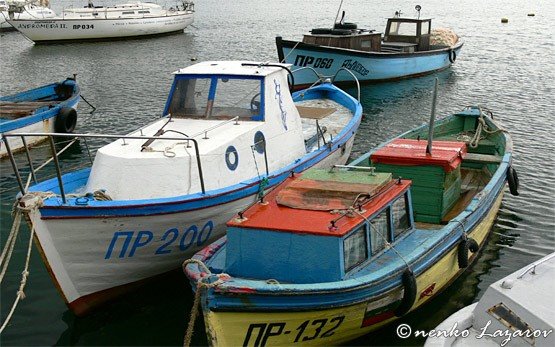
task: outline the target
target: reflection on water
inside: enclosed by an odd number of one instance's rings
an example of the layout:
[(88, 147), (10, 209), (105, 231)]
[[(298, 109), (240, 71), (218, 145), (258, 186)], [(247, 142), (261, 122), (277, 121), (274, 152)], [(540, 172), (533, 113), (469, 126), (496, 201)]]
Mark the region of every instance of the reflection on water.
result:
[[(555, 60), (546, 59), (555, 48), (553, 38), (545, 36), (545, 28), (550, 28), (555, 9), (548, 0), (528, 4), (515, 0), (474, 1), (448, 4), (438, 0), (423, 2), (423, 15), (434, 17), (433, 25), (453, 28), (466, 42), (454, 67), (431, 76), (388, 83), (365, 85), (361, 92), (365, 116), (355, 140), (352, 157), (356, 157), (389, 138), (428, 121), (430, 112), (434, 79), (439, 78), (438, 117), (446, 116), (468, 105), (488, 106), (513, 136), (515, 156), (513, 161), (521, 182), (520, 196), (516, 197), (506, 194), (488, 242), (478, 261), (446, 290), (424, 307), (401, 320), (418, 329), (432, 328), (456, 310), (477, 300), (492, 282), (555, 250), (555, 179), (553, 175), (555, 144), (551, 137), (555, 133), (554, 100)], [(295, 2), (262, 2), (251, 0), (224, 1), (204, 0), (196, 5), (195, 25), (181, 34), (156, 38), (111, 42), (34, 46), (16, 33), (2, 34), (0, 94), (7, 94), (59, 80), (76, 73), (83, 94), (98, 110), (91, 116), (86, 116), (91, 109), (83, 101), (79, 107), (78, 132), (124, 134), (160, 116), (172, 81), (172, 72), (197, 60), (239, 59), (269, 61), (277, 59), (274, 43), (275, 35), (296, 39), (311, 28), (329, 26), (337, 11), (337, 0), (305, 0), (301, 11)], [(67, 310), (35, 248), (30, 263), (31, 274), (25, 291), (27, 298), (21, 302), (9, 326), (0, 338), (3, 345), (181, 345), (193, 298), (188, 283), (179, 271), (145, 287), (84, 318), (77, 318)], [(381, 0), (373, 3), (371, 11), (365, 3), (351, 1), (343, 3), (349, 20), (379, 29), (384, 27), (386, 18), (400, 8), (409, 15), (413, 5), (406, 2), (393, 3)], [(1, 318), (3, 322), (19, 285), (29, 230), (24, 226), (13, 254), (13, 260), (0, 289)], [(4, 243), (12, 223), (10, 215), (17, 187), (8, 161), (0, 161), (0, 242)], [(353, 342), (359, 345), (420, 345), (423, 340), (395, 338), (397, 323)], [(81, 140), (68, 149), (60, 158), (63, 172), (87, 163), (87, 149)], [(47, 143), (32, 151), (35, 168), (50, 151)], [(206, 344), (202, 322), (199, 318), (193, 344)], [(25, 155), (17, 155), (18, 165), (28, 171)], [(51, 164), (43, 171), (42, 178), (53, 176), (55, 172)], [(92, 140), (87, 143), (93, 151), (105, 142)], [(56, 10), (73, 1), (62, 0), (53, 5)], [(510, 17), (509, 24), (500, 24), (499, 17)], [(536, 12), (536, 17), (526, 17), (529, 11)]]

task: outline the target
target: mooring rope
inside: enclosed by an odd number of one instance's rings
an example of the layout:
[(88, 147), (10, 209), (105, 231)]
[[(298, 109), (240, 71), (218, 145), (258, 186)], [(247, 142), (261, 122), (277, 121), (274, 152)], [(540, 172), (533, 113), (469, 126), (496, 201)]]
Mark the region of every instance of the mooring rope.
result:
[[(29, 270), (29, 265), (33, 243), (33, 239), (35, 232), (35, 228), (31, 224), (31, 230), (28, 245), (24, 269), (21, 274), (22, 276), (15, 300), (5, 320), (0, 328), (0, 334), (2, 333), (10, 321), (20, 300), (25, 299), (26, 296), (24, 292), (28, 277), (30, 273)], [(15, 244), (17, 234), (19, 231), (21, 223), (21, 218), (23, 213), (29, 213), (33, 210), (37, 209), (42, 203), (42, 199), (40, 199), (35, 201), (32, 205), (24, 207), (18, 204), (17, 207), (14, 218), (14, 222), (10, 236), (13, 234), (13, 238), (8, 257), (4, 266), (1, 277), (2, 279), (9, 263), (9, 260)], [(39, 194), (31, 194), (35, 196)], [(4, 260), (3, 256), (1, 260)]]
[(212, 273), (208, 267), (201, 261), (197, 259), (188, 259), (183, 263), (182, 267), (185, 268), (188, 264), (193, 263), (198, 265), (198, 266), (206, 275), (198, 280), (194, 299), (184, 340), (183, 346), (186, 347), (190, 346), (192, 337), (194, 330), (194, 326), (198, 315), (199, 309), (200, 300), (203, 290), (206, 289), (213, 288), (223, 283), (223, 277), (229, 276), (227, 274), (223, 273), (215, 275), (219, 278), (215, 282), (209, 283), (203, 282), (207, 279), (211, 277)]

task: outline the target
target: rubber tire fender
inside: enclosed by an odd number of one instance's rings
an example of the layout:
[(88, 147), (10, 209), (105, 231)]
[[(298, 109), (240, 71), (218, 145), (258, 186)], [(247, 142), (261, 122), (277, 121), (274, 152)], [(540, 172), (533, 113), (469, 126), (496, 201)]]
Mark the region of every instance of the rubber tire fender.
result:
[(472, 239), (473, 238), (469, 238), (467, 239), (468, 247), (469, 251), (473, 253), (476, 253), (479, 249), (480, 248), (479, 245), (476, 240)]
[(332, 29), (328, 28), (315, 28), (310, 31), (313, 35), (324, 34), (331, 34)]
[(511, 166), (510, 165), (507, 171), (507, 179), (509, 187), (510, 193), (515, 196), (518, 196), (519, 194), (518, 190), (519, 186), (519, 181), (517, 173), (515, 169)]
[(408, 268), (402, 273), (402, 282), (404, 289), (404, 293), (401, 302), (394, 312), (395, 316), (400, 317), (406, 315), (412, 307), (416, 299), (417, 290), (417, 286), (416, 279), (413, 272)]
[(70, 107), (63, 107), (55, 118), (54, 124), (54, 128), (55, 132), (60, 133), (70, 133), (74, 131), (76, 126), (77, 120), (77, 114), (76, 110)]
[(457, 256), (458, 265), (459, 269), (463, 269), (467, 267), (469, 263), (468, 264), (469, 243), (467, 239), (466, 238), (462, 238), (458, 245)]
[(449, 60), (451, 63), (455, 63), (455, 62), (457, 58), (455, 50), (449, 50)]
[(342, 36), (349, 35), (353, 32), (351, 30), (347, 29), (332, 29), (331, 31), (331, 35), (337, 35)]
[(346, 22), (344, 23), (335, 23), (334, 28), (335, 29), (347, 29), (351, 30), (353, 29), (357, 29), (357, 25), (356, 23)]

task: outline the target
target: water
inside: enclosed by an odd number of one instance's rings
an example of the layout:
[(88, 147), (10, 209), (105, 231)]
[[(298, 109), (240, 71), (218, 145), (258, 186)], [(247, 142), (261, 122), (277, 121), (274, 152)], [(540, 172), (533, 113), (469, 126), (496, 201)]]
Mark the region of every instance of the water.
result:
[[(514, 0), (447, 2), (434, 0), (421, 2), (423, 16), (433, 17), (433, 27), (450, 27), (466, 40), (463, 51), (452, 69), (427, 77), (398, 82), (367, 86), (362, 89), (362, 99), (366, 116), (357, 135), (352, 157), (356, 157), (389, 137), (417, 126), (428, 119), (434, 76), (440, 79), (438, 115), (448, 115), (466, 106), (478, 104), (489, 107), (514, 137), (514, 164), (521, 182), (520, 196), (505, 195), (489, 241), (478, 262), (449, 288), (423, 308), (401, 319), (416, 329), (430, 329), (456, 310), (477, 300), (492, 282), (555, 250), (555, 196), (554, 161), (555, 103), (553, 99), (555, 74), (555, 43), (550, 30), (555, 13), (555, 4), (550, 0), (525, 2)], [(76, 72), (84, 97), (98, 108), (94, 117), (84, 120), (89, 108), (83, 101), (80, 105), (79, 132), (125, 133), (160, 115), (172, 80), (171, 72), (191, 64), (191, 60), (243, 59), (261, 61), (276, 61), (274, 38), (279, 33), (285, 38), (300, 39), (302, 33), (314, 27), (330, 26), (336, 13), (339, 1), (323, 0), (289, 1), (267, 2), (248, 0), (224, 1), (204, 0), (197, 3), (194, 28), (189, 28), (182, 34), (157, 38), (114, 42), (34, 46), (17, 33), (1, 34), (0, 95), (60, 80)], [(28, 298), (21, 302), (11, 322), (0, 339), (1, 345), (181, 345), (192, 302), (189, 286), (181, 273), (177, 272), (132, 294), (85, 318), (78, 318), (68, 311), (53, 285), (35, 247), (30, 266), (30, 275), (25, 292)], [(383, 30), (387, 17), (400, 8), (406, 16), (413, 16), (415, 2), (378, 0), (371, 3), (346, 1), (344, 5), (348, 21)], [(19, 285), (28, 235), (26, 227), (19, 238), (12, 263), (1, 287), (1, 320), (5, 319)], [(11, 226), (10, 212), (16, 185), (8, 161), (1, 161), (1, 236), (3, 245)], [(401, 340), (395, 336), (396, 323), (378, 332), (353, 341), (357, 345), (377, 345), (422, 344), (422, 339)], [(64, 171), (85, 160), (85, 149), (78, 147), (65, 155), (62, 164)], [(193, 344), (206, 345), (202, 321), (198, 319)], [(72, 2), (65, 0), (52, 5), (57, 11)], [(509, 17), (509, 24), (500, 23), (501, 17)], [(535, 17), (526, 17), (529, 12), (535, 13)], [(36, 149), (35, 155), (46, 149)]]

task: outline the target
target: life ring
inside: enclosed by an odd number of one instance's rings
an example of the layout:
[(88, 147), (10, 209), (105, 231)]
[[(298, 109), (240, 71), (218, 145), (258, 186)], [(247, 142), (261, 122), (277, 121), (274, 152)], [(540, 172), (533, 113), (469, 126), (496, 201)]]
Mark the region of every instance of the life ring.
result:
[(401, 302), (394, 312), (395, 316), (400, 317), (404, 315), (409, 312), (413, 305), (415, 301), (417, 293), (417, 288), (416, 279), (412, 271), (408, 268), (402, 273), (402, 281), (404, 292)]
[(58, 114), (55, 119), (54, 124), (54, 128), (55, 132), (60, 133), (70, 133), (74, 131), (76, 126), (77, 120), (77, 113), (75, 109), (68, 107), (63, 107)]
[(468, 259), (468, 252), (476, 253), (479, 249), (479, 244), (474, 239), (470, 238), (463, 238), (460, 242), (458, 246), (458, 250), (457, 255), (458, 265), (460, 269), (466, 268), (469, 264)]
[(234, 146), (229, 146), (226, 151), (225, 156), (225, 160), (226, 164), (229, 169), (229, 170), (233, 171), (237, 168), (239, 160), (238, 156), (238, 152)]
[(519, 194), (518, 190), (519, 186), (519, 181), (517, 173), (515, 169), (511, 166), (510, 165), (507, 171), (507, 179), (509, 187), (510, 193), (515, 196), (518, 196)]
[(350, 30), (357, 29), (357, 25), (356, 23), (346, 22), (344, 23), (335, 23), (334, 25), (334, 29), (348, 29)]
[(455, 50), (449, 50), (449, 60), (451, 63), (455, 63), (457, 57), (456, 54)]
[(322, 34), (331, 34), (332, 29), (328, 28), (315, 28), (311, 30), (311, 33), (315, 35)]

